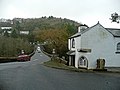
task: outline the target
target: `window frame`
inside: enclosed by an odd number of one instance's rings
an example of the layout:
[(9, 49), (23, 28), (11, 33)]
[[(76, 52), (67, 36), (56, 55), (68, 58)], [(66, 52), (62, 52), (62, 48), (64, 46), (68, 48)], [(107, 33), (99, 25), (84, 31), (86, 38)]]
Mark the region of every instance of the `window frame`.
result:
[(116, 53), (119, 54), (120, 54), (120, 42), (118, 42), (116, 46), (117, 46), (116, 49)]
[(75, 48), (75, 39), (73, 37), (72, 42), (72, 48)]

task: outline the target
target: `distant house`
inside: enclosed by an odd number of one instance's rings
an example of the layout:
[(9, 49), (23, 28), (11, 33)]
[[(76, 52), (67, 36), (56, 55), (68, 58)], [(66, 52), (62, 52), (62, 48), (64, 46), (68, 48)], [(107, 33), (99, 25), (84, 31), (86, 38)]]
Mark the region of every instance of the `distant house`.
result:
[(11, 27), (1, 27), (2, 30), (11, 30), (13, 28)]
[(12, 31), (11, 32), (12, 28), (13, 27), (1, 27), (1, 32), (3, 35), (6, 31), (10, 34)]
[[(3, 34), (7, 31), (9, 34), (12, 33), (12, 27), (1, 27), (2, 32)], [(21, 34), (28, 35), (29, 33), (29, 31), (24, 31), (20, 30), (19, 33)]]
[(20, 31), (20, 34), (28, 35), (29, 33), (29, 31)]
[(105, 61), (105, 67), (120, 67), (120, 29), (110, 28), (105, 28), (98, 22), (97, 24), (89, 28), (85, 25), (80, 26), (77, 33), (69, 38), (68, 43), (69, 52), (67, 53), (69, 56), (69, 65), (75, 66), (76, 68), (80, 68), (95, 69), (97, 66), (97, 59), (104, 59)]

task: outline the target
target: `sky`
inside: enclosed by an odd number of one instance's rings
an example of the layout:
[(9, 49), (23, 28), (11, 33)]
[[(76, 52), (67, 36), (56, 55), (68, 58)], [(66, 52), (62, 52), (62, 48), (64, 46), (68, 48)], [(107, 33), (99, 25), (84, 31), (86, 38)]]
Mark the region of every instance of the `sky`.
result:
[(118, 24), (114, 22), (115, 23), (111, 23), (111, 20), (108, 18), (110, 18), (112, 13), (117, 12), (120, 16), (120, 0), (0, 0), (0, 18), (12, 19), (16, 17), (17, 18), (39, 18), (43, 16), (51, 16), (65, 18), (76, 21), (76, 22), (80, 23), (87, 24), (89, 27), (94, 25), (99, 21), (104, 27), (109, 28), (120, 28), (120, 23)]

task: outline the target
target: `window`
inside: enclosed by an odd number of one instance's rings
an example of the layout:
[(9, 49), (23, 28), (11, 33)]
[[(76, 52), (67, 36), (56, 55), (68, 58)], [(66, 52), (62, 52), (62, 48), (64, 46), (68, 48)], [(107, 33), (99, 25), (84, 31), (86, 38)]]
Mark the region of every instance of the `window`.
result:
[(82, 65), (84, 65), (85, 67), (86, 63), (86, 59), (83, 55), (80, 59), (80, 60), (79, 64)]
[(76, 40), (72, 39), (72, 48), (75, 48), (75, 41)]
[(78, 65), (80, 67), (82, 67), (87, 68), (88, 66), (88, 61), (86, 57), (82, 56), (79, 58)]
[(117, 45), (117, 51), (119, 51), (120, 53), (120, 41)]
[(120, 54), (120, 41), (118, 44), (117, 42), (117, 47), (116, 54)]

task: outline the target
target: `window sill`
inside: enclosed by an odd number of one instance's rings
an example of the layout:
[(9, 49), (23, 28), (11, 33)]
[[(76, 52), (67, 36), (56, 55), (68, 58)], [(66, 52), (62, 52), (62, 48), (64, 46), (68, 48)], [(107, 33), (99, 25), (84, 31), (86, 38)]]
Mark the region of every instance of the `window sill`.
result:
[(120, 51), (118, 51), (114, 53), (119, 54), (120, 54)]

